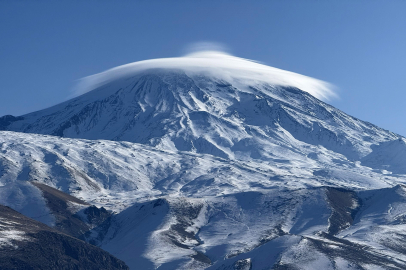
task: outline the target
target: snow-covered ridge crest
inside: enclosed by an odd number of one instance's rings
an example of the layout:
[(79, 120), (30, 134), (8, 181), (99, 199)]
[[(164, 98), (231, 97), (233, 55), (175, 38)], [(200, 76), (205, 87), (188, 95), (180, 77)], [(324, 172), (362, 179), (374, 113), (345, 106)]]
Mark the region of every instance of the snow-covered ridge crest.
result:
[(255, 61), (241, 58), (219, 51), (198, 51), (182, 57), (155, 59), (136, 62), (116, 67), (100, 73), (83, 78), (80, 82), (74, 94), (76, 96), (86, 93), (116, 79), (134, 75), (145, 70), (157, 68), (170, 69), (179, 69), (191, 73), (200, 73), (214, 77), (218, 79), (240, 84), (244, 84), (255, 81), (268, 83), (274, 85), (295, 87), (307, 92), (320, 99), (327, 100), (336, 96), (332, 85), (326, 82), (306, 76), (280, 69), (268, 66)]

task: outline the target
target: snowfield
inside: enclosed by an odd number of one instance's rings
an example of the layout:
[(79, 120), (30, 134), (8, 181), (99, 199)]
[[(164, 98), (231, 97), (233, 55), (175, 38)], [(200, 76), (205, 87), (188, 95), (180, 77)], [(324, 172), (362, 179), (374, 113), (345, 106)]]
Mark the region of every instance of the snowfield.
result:
[[(225, 159), (205, 154), (165, 151), (140, 144), (102, 140), (97, 141), (62, 138), (52, 136), (1, 131), (0, 136), (0, 157), (1, 175), (0, 198), (2, 204), (7, 205), (31, 217), (46, 217), (46, 211), (41, 212), (45, 204), (38, 203), (42, 195), (25, 181), (38, 181), (61, 190), (98, 206), (103, 206), (114, 211), (119, 212), (136, 202), (163, 197), (211, 197), (248, 191), (264, 192), (277, 187), (289, 190), (325, 186), (332, 186), (359, 190), (385, 188), (406, 182), (406, 175), (395, 175), (360, 165), (358, 161), (352, 162), (322, 147), (311, 149), (320, 151), (321, 160), (310, 158), (309, 154), (303, 153), (301, 158), (289, 159), (287, 150), (284, 160), (246, 161)], [(51, 223), (43, 219), (42, 222)]]

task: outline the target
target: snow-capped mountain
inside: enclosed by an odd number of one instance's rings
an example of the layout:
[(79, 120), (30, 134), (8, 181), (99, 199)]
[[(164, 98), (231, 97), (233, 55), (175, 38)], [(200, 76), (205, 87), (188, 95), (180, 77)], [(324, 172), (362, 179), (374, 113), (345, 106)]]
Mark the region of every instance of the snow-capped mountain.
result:
[(18, 117), (7, 116), (0, 119), (0, 127), (5, 130), (53, 135), (72, 138), (99, 139), (134, 142), (150, 145), (165, 150), (175, 150), (205, 153), (229, 159), (258, 159), (265, 160), (285, 158), (287, 150), (293, 157), (298, 152), (306, 151), (308, 155), (314, 152), (311, 146), (320, 146), (343, 155), (351, 160), (358, 160), (371, 152), (371, 145), (390, 140), (397, 140), (399, 136), (347, 115), (313, 96), (328, 97), (331, 93), (326, 83), (307, 77), (269, 67), (243, 59), (216, 53), (204, 53), (181, 58), (144, 61), (117, 68), (87, 79), (93, 83), (95, 89), (81, 96), (47, 109)]
[[(25, 215), (95, 244), (122, 260), (133, 269), (291, 269), (405, 269), (404, 219), (406, 168), (406, 143), (403, 137), (352, 117), (318, 99), (327, 100), (333, 93), (327, 83), (301, 75), (273, 68), (251, 61), (215, 52), (205, 52), (178, 58), (142, 61), (113, 69), (87, 78), (81, 95), (51, 108), (21, 116), (3, 116), (0, 120), (0, 164), (0, 204), (9, 206)], [(67, 197), (51, 189), (56, 188), (73, 196), (62, 210), (55, 210), (51, 201)], [(89, 203), (100, 217), (94, 222), (80, 220)], [(66, 221), (76, 226), (65, 228)]]

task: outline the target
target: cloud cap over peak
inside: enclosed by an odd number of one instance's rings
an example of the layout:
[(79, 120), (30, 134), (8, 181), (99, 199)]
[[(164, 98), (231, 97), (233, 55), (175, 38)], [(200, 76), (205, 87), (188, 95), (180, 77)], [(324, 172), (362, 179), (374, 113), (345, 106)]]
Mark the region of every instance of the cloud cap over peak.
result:
[(292, 72), (268, 66), (252, 60), (237, 57), (222, 51), (210, 49), (197, 51), (196, 50), (181, 57), (154, 59), (141, 61), (119, 66), (97, 74), (81, 79), (79, 84), (75, 92), (75, 96), (81, 95), (109, 82), (122, 77), (134, 75), (145, 70), (158, 68), (169, 69), (179, 69), (191, 73), (203, 73), (226, 81), (242, 83), (263, 82), (274, 85), (295, 87), (307, 92), (316, 97), (323, 100), (328, 100), (337, 96), (332, 85), (326, 82)]

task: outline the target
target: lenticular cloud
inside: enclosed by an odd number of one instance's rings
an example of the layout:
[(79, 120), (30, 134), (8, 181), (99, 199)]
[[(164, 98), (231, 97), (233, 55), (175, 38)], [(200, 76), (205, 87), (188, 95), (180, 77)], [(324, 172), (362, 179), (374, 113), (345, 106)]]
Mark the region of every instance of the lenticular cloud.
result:
[(295, 87), (307, 92), (316, 97), (323, 100), (328, 100), (336, 96), (332, 85), (326, 82), (292, 72), (268, 66), (252, 60), (236, 57), (222, 51), (210, 50), (204, 50), (200, 51), (195, 51), (182, 57), (170, 58), (154, 59), (136, 62), (116, 67), (95, 75), (89, 76), (81, 79), (75, 92), (74, 97), (80, 95), (95, 89), (109, 82), (128, 76), (132, 76), (149, 69), (171, 69), (182, 70), (187, 73), (203, 73), (218, 79), (237, 84), (256, 83), (267, 83), (277, 86), (288, 86)]

